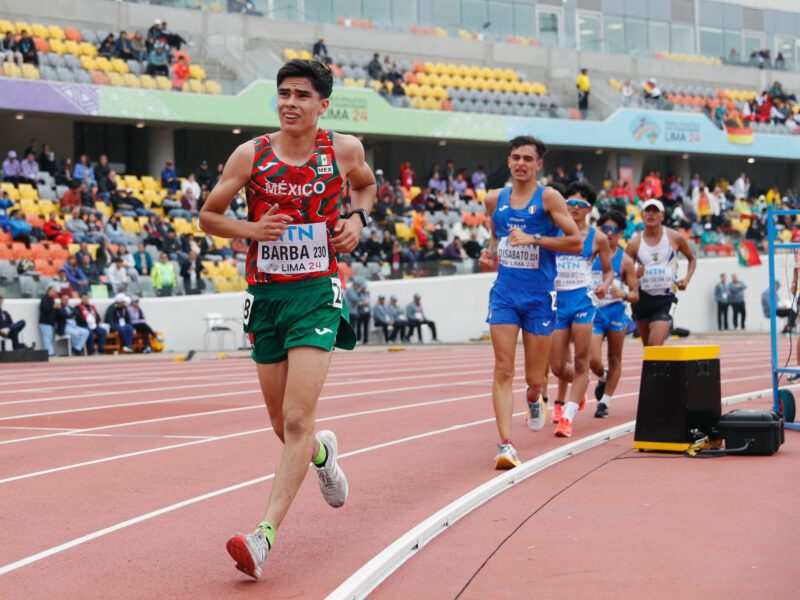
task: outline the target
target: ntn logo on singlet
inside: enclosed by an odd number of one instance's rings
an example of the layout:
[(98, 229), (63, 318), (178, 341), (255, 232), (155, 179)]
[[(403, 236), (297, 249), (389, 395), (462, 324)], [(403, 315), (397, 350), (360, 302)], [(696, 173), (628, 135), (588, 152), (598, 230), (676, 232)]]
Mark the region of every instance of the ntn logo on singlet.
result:
[(326, 190), (326, 184), (322, 181), (315, 181), (312, 183), (307, 183), (303, 184), (286, 182), (287, 181), (274, 182), (266, 180), (263, 186), (265, 193), (275, 196), (282, 196), (309, 197), (323, 194)]
[(305, 240), (312, 241), (315, 239), (314, 232), (314, 224), (303, 224), (301, 225), (288, 225), (286, 232), (278, 239), (282, 242), (301, 242)]

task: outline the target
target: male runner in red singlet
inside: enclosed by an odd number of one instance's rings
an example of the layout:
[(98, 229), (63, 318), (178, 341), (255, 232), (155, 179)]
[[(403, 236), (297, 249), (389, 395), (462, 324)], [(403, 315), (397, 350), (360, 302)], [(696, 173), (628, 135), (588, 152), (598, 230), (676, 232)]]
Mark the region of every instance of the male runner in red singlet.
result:
[[(331, 71), (317, 61), (292, 60), (279, 70), (277, 108), (282, 129), (241, 144), (230, 157), (220, 178), (201, 211), (200, 220), (203, 231), (221, 237), (251, 239), (246, 270), (249, 287), (244, 300), (244, 323), (250, 336), (262, 392), (275, 434), (284, 442), (263, 520), (251, 535), (234, 535), (226, 545), (239, 570), (257, 579), (278, 530), (308, 470), (309, 460), (315, 465), (324, 499), (333, 507), (342, 507), (348, 494), (347, 480), (337, 463), (338, 447), (336, 436), (330, 431), (315, 432), (315, 410), (328, 370), (333, 346), (350, 349), (356, 345), (338, 275), (337, 252), (353, 251), (374, 201), (376, 186), (361, 143), (354, 137), (318, 129), (318, 120), (327, 109), (333, 84)], [(248, 221), (241, 221), (224, 215), (233, 197), (244, 186), (248, 197)], [(340, 215), (341, 190), (346, 180), (350, 184), (353, 211), (348, 215)]]

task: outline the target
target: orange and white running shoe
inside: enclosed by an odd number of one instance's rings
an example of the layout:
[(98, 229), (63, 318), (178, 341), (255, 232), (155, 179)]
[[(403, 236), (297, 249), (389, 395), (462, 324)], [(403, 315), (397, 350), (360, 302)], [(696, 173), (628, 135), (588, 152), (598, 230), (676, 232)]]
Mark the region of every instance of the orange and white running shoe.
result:
[(513, 445), (509, 440), (505, 443), (498, 444), (498, 453), (494, 459), (495, 469), (500, 470), (505, 470), (513, 468), (522, 464)]
[(559, 421), (554, 433), (556, 437), (571, 437), (572, 433), (572, 423), (567, 419), (562, 417)]
[(552, 414), (552, 422), (558, 424), (562, 418), (564, 409), (564, 404), (559, 402), (554, 402)]

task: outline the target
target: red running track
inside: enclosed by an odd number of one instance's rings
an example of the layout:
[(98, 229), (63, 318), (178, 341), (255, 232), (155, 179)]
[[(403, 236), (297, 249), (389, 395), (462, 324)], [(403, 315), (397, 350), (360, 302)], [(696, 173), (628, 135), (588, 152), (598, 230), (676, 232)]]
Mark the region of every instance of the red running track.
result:
[[(311, 473), (286, 519), (260, 582), (247, 581), (234, 569), (223, 545), (233, 531), (251, 529), (260, 517), (279, 450), (260, 399), (253, 366), (247, 359), (205, 360), (186, 363), (136, 357), (64, 360), (45, 365), (3, 367), (0, 375), (0, 517), (0, 596), (65, 598), (226, 597), (268, 593), (271, 598), (323, 597), (400, 535), (442, 507), (496, 475), (491, 466), (496, 435), (490, 401), (492, 358), (488, 345), (452, 347), (420, 347), (404, 353), (369, 352), (337, 353), (318, 409), (319, 426), (336, 430), (351, 490), (347, 506), (335, 511), (325, 505)], [(769, 387), (767, 338), (727, 337), (722, 340), (723, 396)], [(454, 555), (459, 545), (448, 546), (446, 535), (422, 552), (377, 590), (384, 597), (408, 597), (406, 570), (419, 562), (428, 597), (453, 597), (472, 574), (468, 568), (430, 569), (425, 556)], [(608, 420), (592, 419), (592, 404), (576, 421), (574, 439), (634, 419), (641, 357), (640, 346), (629, 343), (621, 382)], [(537, 433), (527, 431), (520, 416), (515, 419), (514, 438), (524, 461), (566, 442), (552, 436), (551, 427)], [(527, 596), (527, 580), (512, 577), (495, 595)], [(577, 457), (532, 478), (524, 489), (535, 487), (538, 480), (577, 468)], [(494, 597), (495, 585), (487, 574), (486, 582), (476, 577), (473, 597)], [(485, 509), (501, 509), (517, 490), (494, 499)], [(519, 360), (517, 393), (520, 407), (524, 382)], [(469, 518), (453, 527), (453, 534), (469, 530)], [(587, 498), (607, 499), (600, 491), (589, 489)], [(469, 554), (463, 564), (471, 567), (477, 556)]]

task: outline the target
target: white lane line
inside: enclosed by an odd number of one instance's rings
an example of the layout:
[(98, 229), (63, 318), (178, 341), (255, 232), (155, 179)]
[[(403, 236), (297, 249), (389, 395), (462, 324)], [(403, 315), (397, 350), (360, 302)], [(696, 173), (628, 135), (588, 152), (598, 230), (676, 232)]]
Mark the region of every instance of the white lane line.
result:
[[(42, 470), (0, 479), (0, 485), (3, 484), (50, 474), (108, 462), (167, 451), (212, 442), (221, 441), (264, 432), (272, 431), (272, 427), (266, 427), (207, 438), (200, 440), (131, 452)], [(481, 398), (488, 398), (490, 391), (482, 393), (443, 399), (368, 410), (320, 418), (316, 420), (317, 423), (341, 420), (357, 417), (426, 407)], [(515, 392), (522, 392), (525, 388), (517, 388)]]
[[(4, 575), (52, 556), (115, 532), (212, 498), (265, 482), (274, 478), (274, 472), (267, 475), (242, 482), (187, 499), (126, 520), (52, 547), (0, 567), (0, 575)], [(397, 439), (352, 451), (340, 454), (338, 459), (343, 459), (426, 438), (494, 422), (493, 418), (454, 425), (441, 429), (434, 430)], [(524, 413), (517, 413), (513, 416), (519, 416)]]
[[(421, 551), (425, 545), (459, 520), (488, 501), (535, 474), (564, 460), (634, 431), (635, 420), (602, 431), (567, 444), (528, 461), (519, 466), (493, 478), (462, 496), (411, 529), (370, 560), (327, 596), (327, 600), (348, 600), (365, 598), (403, 564)], [(723, 398), (723, 403), (727, 405), (752, 400), (772, 394), (772, 388)]]

